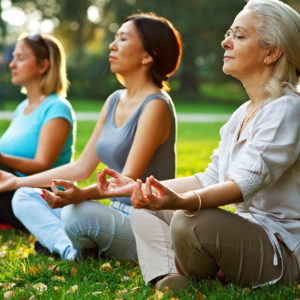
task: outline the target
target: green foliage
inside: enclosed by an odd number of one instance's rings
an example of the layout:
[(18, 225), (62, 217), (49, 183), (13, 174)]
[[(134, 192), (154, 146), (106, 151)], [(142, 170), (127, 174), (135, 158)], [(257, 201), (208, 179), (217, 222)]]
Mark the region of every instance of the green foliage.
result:
[[(190, 95), (191, 99), (200, 101), (198, 86), (205, 80), (216, 81), (222, 74), (221, 68), (223, 51), (220, 46), (220, 42), (223, 38), (223, 34), (230, 25), (237, 12), (243, 7), (244, 3), (239, 0), (216, 0), (212, 3), (208, 0), (191, 0), (184, 3), (180, 0), (152, 1), (145, 0), (127, 1), (116, 0), (112, 1), (100, 0), (82, 0), (44, 1), (12, 0), (13, 4), (23, 9), (25, 13), (31, 13), (36, 10), (42, 15), (43, 19), (58, 19), (59, 25), (54, 33), (63, 43), (67, 51), (69, 76), (71, 82), (70, 95), (77, 97), (99, 98), (108, 96), (118, 84), (109, 71), (108, 56), (108, 45), (112, 41), (115, 31), (126, 16), (140, 11), (151, 12), (164, 16), (171, 20), (179, 30), (182, 36), (184, 47), (182, 62), (181, 66), (172, 79), (174, 83), (174, 91), (181, 95)], [(87, 16), (87, 10), (90, 5), (97, 5), (101, 17), (98, 23), (91, 22)], [(8, 82), (6, 82), (7, 96), (12, 97), (16, 95), (16, 91), (8, 89)]]

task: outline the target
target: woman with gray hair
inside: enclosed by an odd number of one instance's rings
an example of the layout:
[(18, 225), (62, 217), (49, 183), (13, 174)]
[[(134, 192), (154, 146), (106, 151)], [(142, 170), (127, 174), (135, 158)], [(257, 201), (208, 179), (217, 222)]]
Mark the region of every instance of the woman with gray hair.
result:
[[(167, 286), (171, 289), (184, 290), (189, 284), (189, 278), (199, 279), (219, 277), (221, 273), (231, 282), (244, 286), (257, 286), (279, 282), (289, 284), (300, 279), (299, 263), (300, 259), (300, 96), (296, 89), (299, 82), (300, 58), (300, 16), (296, 11), (282, 2), (275, 0), (250, 0), (237, 16), (222, 42), (222, 46), (225, 50), (223, 72), (241, 80), (251, 100), (241, 106), (221, 129), (221, 142), (211, 157), (212, 161), (204, 172), (188, 177), (160, 182), (152, 176), (148, 177), (144, 186), (139, 179), (131, 189), (124, 177), (117, 175), (119, 187), (110, 187), (115, 192), (127, 191), (121, 183), (126, 182), (126, 188), (132, 192), (131, 200), (135, 209), (132, 214), (131, 221), (136, 240), (139, 261), (145, 282), (155, 283), (158, 289), (163, 290)], [(235, 213), (218, 208), (230, 204), (236, 204)], [(99, 184), (100, 189), (109, 189), (110, 185), (103, 177)]]

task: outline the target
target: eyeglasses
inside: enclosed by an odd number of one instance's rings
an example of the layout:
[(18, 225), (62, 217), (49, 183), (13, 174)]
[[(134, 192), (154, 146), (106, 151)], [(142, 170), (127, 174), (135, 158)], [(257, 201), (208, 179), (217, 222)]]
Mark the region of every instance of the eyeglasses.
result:
[(227, 30), (227, 31), (224, 36), (226, 38), (224, 39), (231, 38), (234, 43), (236, 40), (237, 39), (241, 36), (241, 33), (237, 30), (239, 29), (231, 29)]
[(41, 35), (42, 34), (36, 33), (32, 33), (28, 34), (27, 38), (32, 41), (38, 42), (43, 41), (44, 41)]
[[(49, 47), (47, 43), (40, 33), (32, 33), (28, 34), (27, 37), (26, 37), (28, 41), (40, 44), (45, 50), (41, 52), (39, 52), (39, 55), (42, 55), (42, 58), (49, 58)], [(45, 54), (42, 54), (43, 53)]]

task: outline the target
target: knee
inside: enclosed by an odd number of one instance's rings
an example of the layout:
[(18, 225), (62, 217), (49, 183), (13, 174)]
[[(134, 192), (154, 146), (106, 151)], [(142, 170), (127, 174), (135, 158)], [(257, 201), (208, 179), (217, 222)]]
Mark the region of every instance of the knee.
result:
[(81, 226), (86, 223), (91, 223), (94, 218), (94, 216), (98, 214), (99, 213), (95, 208), (95, 203), (90, 201), (85, 201), (79, 204), (73, 204), (65, 206), (62, 210), (61, 215), (61, 223), (64, 229), (67, 233)]
[(174, 246), (175, 249), (177, 245), (186, 244), (185, 240), (189, 241), (190, 240), (190, 236), (193, 232), (191, 224), (189, 224), (190, 220), (180, 211), (177, 211), (174, 215), (170, 224), (170, 229), (172, 242)]
[(152, 227), (150, 226), (149, 225), (148, 227), (149, 221), (149, 219), (151, 224), (151, 215), (152, 217), (151, 211), (150, 211), (143, 209), (136, 209), (134, 208), (131, 213), (130, 220), (132, 229), (135, 235), (143, 236), (143, 235), (147, 234), (148, 229)]
[(131, 213), (130, 218), (131, 226), (134, 231), (139, 228), (140, 225), (143, 218), (141, 214), (141, 211), (142, 210), (133, 208)]
[(12, 205), (13, 211), (16, 216), (20, 215), (25, 212), (26, 214), (27, 209), (32, 209), (31, 206), (31, 201), (36, 198), (39, 198), (40, 194), (39, 193), (36, 189), (29, 187), (22, 187), (20, 188), (15, 191), (12, 201)]
[(61, 214), (61, 223), (65, 231), (68, 232), (70, 228), (74, 226), (78, 220), (78, 210), (76, 209), (76, 205), (71, 204), (64, 207), (63, 208)]
[(212, 220), (216, 220), (215, 218), (219, 210), (217, 209), (202, 209), (197, 216), (191, 218), (184, 215), (181, 211), (177, 211), (174, 216), (170, 224), (171, 236), (174, 247), (184, 244), (188, 245), (191, 241), (195, 235), (197, 235), (197, 239), (201, 239), (207, 237), (205, 236), (210, 235), (215, 231), (212, 228)]

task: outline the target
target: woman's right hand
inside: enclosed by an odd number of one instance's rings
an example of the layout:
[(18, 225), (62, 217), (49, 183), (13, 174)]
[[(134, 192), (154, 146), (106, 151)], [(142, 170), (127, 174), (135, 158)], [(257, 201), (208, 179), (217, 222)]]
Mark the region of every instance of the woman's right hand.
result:
[[(118, 197), (131, 197), (134, 188), (135, 182), (134, 180), (111, 169), (107, 168), (106, 168), (101, 172), (97, 171), (97, 187), (101, 198), (107, 197), (111, 198)], [(106, 175), (108, 175), (112, 178), (107, 179), (106, 180)]]
[(7, 191), (9, 191), (17, 189), (17, 183), (18, 177), (8, 172), (1, 170), (0, 171), (0, 191), (1, 193)]

